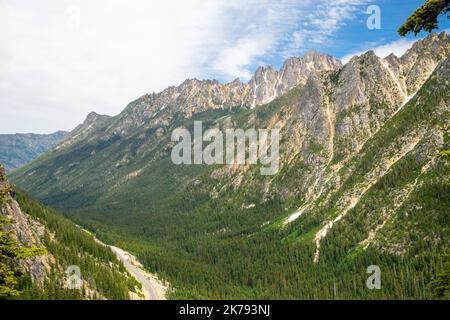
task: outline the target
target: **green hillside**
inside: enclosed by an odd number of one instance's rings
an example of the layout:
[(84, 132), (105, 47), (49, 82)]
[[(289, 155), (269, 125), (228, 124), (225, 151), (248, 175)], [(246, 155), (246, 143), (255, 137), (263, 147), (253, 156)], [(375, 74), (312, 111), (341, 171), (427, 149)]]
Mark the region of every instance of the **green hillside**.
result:
[[(136, 292), (138, 285), (136, 280), (127, 273), (124, 267), (111, 250), (102, 244), (98, 243), (92, 236), (55, 211), (30, 198), (22, 190), (15, 193), (14, 199), (2, 191), (10, 188), (4, 178), (3, 172), (0, 172), (0, 188), (3, 194), (0, 200), (1, 216), (2, 242), (0, 247), (2, 268), (4, 263), (12, 271), (10, 275), (14, 281), (9, 282), (8, 288), (15, 290), (15, 294), (0, 295), (0, 298), (23, 299), (130, 299), (130, 292)], [(72, 289), (67, 286), (66, 268), (74, 265), (80, 267), (82, 283), (80, 289)], [(22, 254), (33, 243), (33, 250), (37, 255)], [(15, 257), (10, 256), (11, 248), (16, 248), (20, 254)], [(0, 281), (3, 286), (5, 278), (3, 272)]]
[[(46, 278), (42, 286), (37, 286), (26, 274), (21, 277), (19, 287), (22, 292), (21, 299), (109, 299), (118, 300), (129, 299), (129, 291), (135, 291), (136, 280), (130, 277), (123, 266), (110, 249), (96, 242), (93, 237), (56, 212), (31, 199), (23, 192), (18, 192), (17, 200), (22, 210), (46, 227), (47, 233), (43, 240), (44, 247), (55, 259), (52, 271)], [(82, 271), (82, 278), (86, 282), (84, 287), (80, 290), (66, 289), (63, 284), (65, 280), (64, 269), (72, 265), (78, 265)]]

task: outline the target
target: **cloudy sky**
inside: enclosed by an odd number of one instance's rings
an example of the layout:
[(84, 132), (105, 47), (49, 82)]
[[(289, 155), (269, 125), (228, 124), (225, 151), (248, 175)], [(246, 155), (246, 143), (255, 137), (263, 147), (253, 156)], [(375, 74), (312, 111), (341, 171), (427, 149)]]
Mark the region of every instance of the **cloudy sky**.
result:
[[(61, 129), (72, 130), (91, 111), (112, 115), (119, 113), (129, 102), (146, 93), (157, 92), (170, 85), (177, 85), (187, 78), (213, 78), (226, 82), (238, 77), (247, 81), (257, 66), (271, 64), (279, 67), (287, 56), (300, 56), (310, 49), (331, 54), (346, 61), (352, 56), (373, 48), (380, 57), (392, 52), (402, 54), (412, 43), (412, 38), (400, 39), (395, 30), (423, 1), (416, 0), (175, 0), (0, 0), (0, 133), (30, 132), (47, 133)], [(367, 7), (374, 4), (381, 8), (381, 29), (371, 30), (367, 28)], [(442, 29), (449, 28), (449, 23), (443, 19)]]

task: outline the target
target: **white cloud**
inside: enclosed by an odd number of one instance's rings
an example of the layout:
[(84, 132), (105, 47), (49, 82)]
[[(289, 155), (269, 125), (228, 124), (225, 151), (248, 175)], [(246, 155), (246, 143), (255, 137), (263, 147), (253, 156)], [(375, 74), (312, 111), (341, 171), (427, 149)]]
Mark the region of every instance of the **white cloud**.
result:
[(135, 0), (131, 1), (121, 0), (2, 0), (0, 4), (0, 113), (0, 132), (48, 132), (60, 129), (70, 130), (83, 120), (86, 114), (93, 110), (100, 113), (118, 114), (128, 102), (148, 92), (159, 91), (170, 85), (181, 83), (186, 78), (217, 78), (230, 81), (235, 77), (248, 79), (258, 64), (264, 64), (288, 55), (297, 55), (307, 43), (326, 42), (342, 25), (365, 0), (207, 0)]
[(347, 54), (342, 57), (341, 60), (343, 63), (347, 63), (353, 56), (360, 55), (372, 49), (378, 57), (384, 58), (393, 52), (396, 56), (400, 57), (409, 49), (410, 49), (414, 42), (419, 39), (410, 40), (406, 39), (401, 39), (389, 43), (378, 46), (372, 47), (368, 46), (366, 50), (359, 51)]
[(283, 51), (283, 57), (287, 57), (295, 55), (305, 46), (309, 44), (318, 45), (330, 44), (331, 39), (339, 30), (345, 26), (348, 21), (354, 19), (357, 12), (361, 12), (361, 8), (374, 0), (337, 0), (333, 1), (319, 0), (311, 4), (312, 9), (301, 12), (301, 16), (297, 30), (287, 37), (287, 43)]
[(274, 39), (272, 35), (268, 34), (253, 38), (249, 37), (245, 37), (238, 40), (235, 46), (226, 49), (220, 54), (212, 66), (214, 70), (220, 73), (234, 77), (238, 77), (245, 80), (251, 78), (252, 74), (248, 68), (251, 64), (254, 57), (259, 56), (268, 48), (273, 45)]

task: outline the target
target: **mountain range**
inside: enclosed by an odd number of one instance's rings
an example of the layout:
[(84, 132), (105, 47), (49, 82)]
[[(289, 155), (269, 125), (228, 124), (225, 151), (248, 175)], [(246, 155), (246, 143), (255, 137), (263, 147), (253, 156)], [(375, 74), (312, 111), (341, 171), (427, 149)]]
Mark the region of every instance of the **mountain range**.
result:
[[(145, 95), (132, 102), (117, 116), (91, 114), (58, 145), (36, 160), (13, 172), (11, 178), (18, 186), (47, 205), (63, 212), (71, 219), (111, 244), (119, 245), (134, 253), (148, 269), (170, 282), (175, 287), (170, 298), (302, 298), (306, 299), (361, 298), (429, 298), (433, 294), (427, 285), (441, 269), (449, 241), (448, 225), (449, 211), (448, 164), (436, 157), (437, 152), (448, 147), (449, 104), (450, 38), (446, 33), (434, 34), (416, 42), (401, 58), (392, 54), (382, 59), (372, 51), (354, 57), (344, 66), (338, 59), (311, 51), (303, 57), (287, 59), (279, 71), (272, 67), (259, 67), (248, 84), (236, 80), (225, 85), (213, 80), (187, 80), (177, 87), (170, 87), (161, 92)], [(204, 128), (280, 128), (280, 170), (275, 176), (260, 176), (258, 165), (174, 165), (170, 159), (172, 130), (183, 127), (192, 132), (195, 120), (202, 120)], [(366, 286), (366, 268), (371, 265), (379, 265), (383, 276), (382, 290), (369, 290)]]
[(0, 163), (4, 164), (6, 171), (11, 171), (20, 167), (34, 160), (64, 140), (68, 133), (64, 131), (58, 131), (52, 134), (34, 134), (30, 133), (26, 134), (0, 134)]

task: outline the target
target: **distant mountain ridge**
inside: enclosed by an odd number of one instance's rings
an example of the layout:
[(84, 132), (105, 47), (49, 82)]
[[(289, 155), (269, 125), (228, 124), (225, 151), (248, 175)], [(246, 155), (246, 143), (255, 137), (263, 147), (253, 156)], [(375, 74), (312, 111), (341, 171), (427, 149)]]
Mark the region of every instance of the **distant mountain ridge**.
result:
[(24, 134), (20, 133), (14, 134), (0, 134), (0, 163), (3, 163), (7, 172), (14, 170), (34, 160), (58, 144), (66, 138), (69, 132), (62, 131), (58, 131), (51, 134), (38, 134), (28, 133)]

